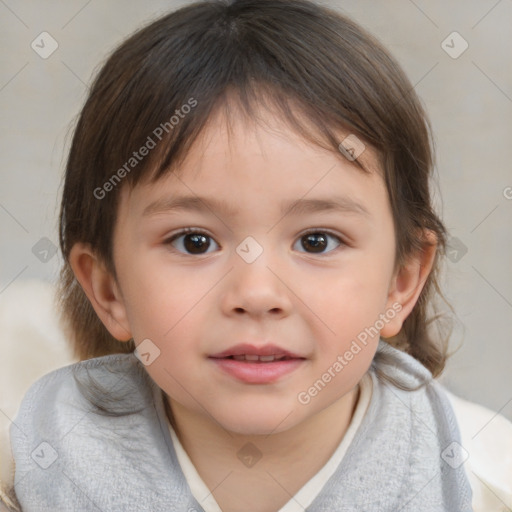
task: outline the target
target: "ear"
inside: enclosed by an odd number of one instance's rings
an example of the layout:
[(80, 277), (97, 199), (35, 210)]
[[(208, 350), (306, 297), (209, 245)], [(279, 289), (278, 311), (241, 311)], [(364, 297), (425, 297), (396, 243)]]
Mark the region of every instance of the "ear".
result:
[(76, 278), (80, 284), (99, 318), (113, 337), (121, 341), (129, 341), (132, 337), (123, 299), (115, 279), (86, 243), (75, 243), (70, 252), (69, 261)]
[[(434, 264), (437, 248), (437, 238), (433, 232), (429, 230), (425, 230), (423, 234), (423, 246), (421, 250), (410, 256), (406, 262), (396, 271), (392, 279), (389, 290), (386, 311), (392, 309), (398, 313), (387, 323), (381, 331), (381, 337), (386, 338), (393, 337), (399, 333), (405, 320), (413, 309), (417, 301)], [(396, 306), (400, 303), (401, 309)]]

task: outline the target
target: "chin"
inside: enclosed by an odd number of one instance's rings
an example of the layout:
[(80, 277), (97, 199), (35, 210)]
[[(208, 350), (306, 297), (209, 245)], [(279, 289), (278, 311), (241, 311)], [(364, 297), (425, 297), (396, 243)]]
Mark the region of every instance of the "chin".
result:
[(222, 427), (234, 434), (248, 436), (267, 436), (271, 434), (276, 434), (290, 429), (300, 422), (296, 415), (283, 408), (277, 411), (272, 411), (266, 410), (263, 414), (253, 411), (248, 414), (243, 414), (243, 411), (237, 411), (236, 417), (233, 413), (234, 411), (222, 418), (217, 418)]

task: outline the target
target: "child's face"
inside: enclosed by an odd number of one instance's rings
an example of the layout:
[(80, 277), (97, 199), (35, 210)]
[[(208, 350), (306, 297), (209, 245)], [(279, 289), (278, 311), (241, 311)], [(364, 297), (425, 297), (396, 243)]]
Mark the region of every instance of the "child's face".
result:
[[(207, 128), (207, 144), (193, 146), (178, 176), (170, 174), (156, 183), (123, 188), (114, 238), (114, 259), (126, 325), (137, 344), (148, 338), (161, 352), (146, 369), (171, 400), (189, 411), (236, 433), (255, 434), (283, 431), (311, 417), (353, 389), (370, 366), (379, 338), (367, 335), (358, 352), (352, 342), (368, 328), (379, 326), (393, 305), (395, 238), (391, 211), (384, 182), (379, 172), (365, 173), (343, 157), (307, 144), (274, 119), (278, 133), (247, 125), (233, 114), (233, 136), (229, 139), (222, 117)], [(245, 362), (211, 357), (241, 344), (250, 344), (257, 348), (271, 344), (302, 358), (286, 362)], [(170, 208), (179, 196), (195, 199), (191, 207)], [(340, 202), (340, 209), (315, 208), (313, 201)], [(194, 227), (206, 237), (178, 236), (179, 231)], [(368, 147), (361, 159), (377, 170), (374, 155)], [(303, 206), (288, 212), (289, 205), (299, 200)], [(208, 201), (225, 204), (230, 210), (219, 209)], [(304, 236), (311, 229), (317, 236)], [(344, 356), (352, 348), (352, 359)], [(152, 359), (156, 349), (148, 348)]]

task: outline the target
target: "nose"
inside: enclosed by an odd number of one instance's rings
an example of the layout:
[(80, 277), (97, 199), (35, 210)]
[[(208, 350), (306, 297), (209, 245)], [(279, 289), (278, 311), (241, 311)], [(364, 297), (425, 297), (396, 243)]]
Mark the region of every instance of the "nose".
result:
[(265, 251), (254, 261), (249, 263), (234, 253), (233, 268), (229, 273), (222, 301), (222, 309), (226, 315), (246, 315), (257, 318), (266, 316), (283, 317), (289, 315), (292, 307), (291, 292), (287, 285), (287, 277), (281, 266), (277, 268), (275, 261), (271, 262)]

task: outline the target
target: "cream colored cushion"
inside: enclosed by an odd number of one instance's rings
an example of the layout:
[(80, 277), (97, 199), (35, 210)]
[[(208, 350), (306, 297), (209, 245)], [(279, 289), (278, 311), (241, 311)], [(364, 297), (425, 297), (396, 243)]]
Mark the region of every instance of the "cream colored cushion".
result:
[(12, 421), (15, 417), (22, 398), (32, 383), (40, 377), (52, 370), (74, 362), (70, 349), (64, 338), (58, 323), (54, 301), (54, 286), (42, 280), (19, 280), (14, 282), (0, 294), (0, 344), (1, 348), (0, 365), (0, 479), (3, 485), (12, 483), (13, 467), (9, 438), (9, 429)]

